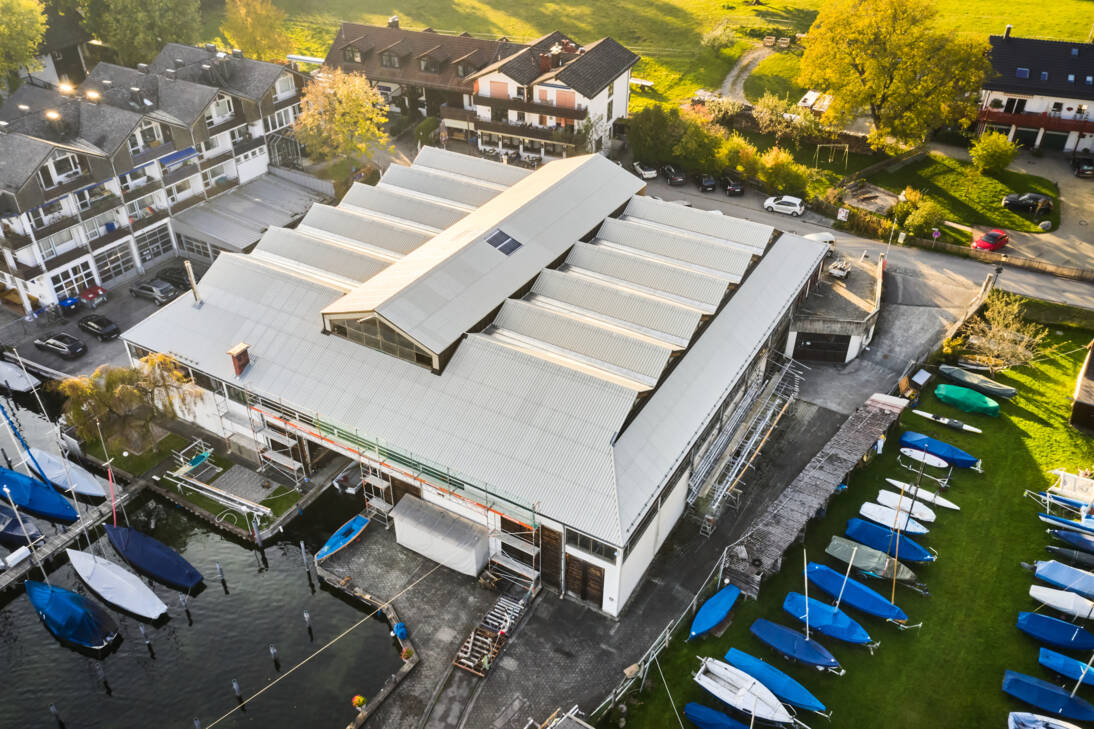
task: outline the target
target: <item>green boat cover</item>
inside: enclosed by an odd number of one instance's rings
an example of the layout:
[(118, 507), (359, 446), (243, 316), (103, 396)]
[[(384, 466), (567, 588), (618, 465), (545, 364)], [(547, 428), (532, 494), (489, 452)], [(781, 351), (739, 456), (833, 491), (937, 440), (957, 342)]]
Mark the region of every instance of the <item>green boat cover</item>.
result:
[(999, 404), (994, 400), (972, 389), (953, 385), (939, 384), (935, 389), (934, 394), (942, 402), (953, 406), (967, 413), (977, 413), (997, 417), (999, 413)]
[(959, 367), (948, 365), (940, 365), (939, 370), (943, 376), (960, 384), (991, 396), (1008, 399), (1015, 396), (1017, 392), (1015, 388), (1000, 383), (978, 373), (970, 372)]
[(827, 554), (844, 563), (851, 563), (853, 555), (853, 567), (857, 569), (885, 579), (892, 579), (895, 568), (897, 581), (912, 583), (916, 582), (916, 575), (910, 568), (880, 551), (839, 536), (833, 536), (826, 550)]

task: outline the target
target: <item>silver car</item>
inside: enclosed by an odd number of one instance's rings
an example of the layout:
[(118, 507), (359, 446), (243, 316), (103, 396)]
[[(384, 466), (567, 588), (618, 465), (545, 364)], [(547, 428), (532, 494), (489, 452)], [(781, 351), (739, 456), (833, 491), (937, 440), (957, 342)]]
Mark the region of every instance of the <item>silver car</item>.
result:
[(795, 217), (799, 216), (805, 211), (804, 202), (799, 198), (785, 195), (783, 196), (769, 197), (764, 202), (763, 206), (766, 211), (771, 212), (777, 212), (791, 215)]
[(151, 299), (157, 306), (161, 306), (175, 298), (179, 292), (174, 286), (167, 282), (159, 279), (152, 279), (152, 280), (142, 283), (130, 288), (130, 293), (133, 297)]

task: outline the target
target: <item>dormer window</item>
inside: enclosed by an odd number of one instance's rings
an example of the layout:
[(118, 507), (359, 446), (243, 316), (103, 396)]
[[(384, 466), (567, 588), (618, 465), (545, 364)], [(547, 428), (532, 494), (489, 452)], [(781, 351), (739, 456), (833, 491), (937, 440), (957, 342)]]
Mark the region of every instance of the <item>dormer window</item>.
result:
[(39, 176), (43, 189), (49, 189), (64, 184), (80, 176), (83, 172), (77, 156), (71, 153), (59, 153), (56, 157), (41, 167), (39, 171)]
[(420, 70), (424, 72), (433, 73), (439, 73), (440, 69), (440, 64), (433, 58), (428, 56), (419, 59)]
[(218, 94), (217, 98), (209, 106), (206, 112), (205, 117), (206, 127), (212, 127), (221, 123), (233, 114), (233, 106), (231, 97), (223, 94)]
[(362, 63), (362, 54), (360, 49), (350, 46), (343, 49), (343, 60), (348, 63), (355, 63), (359, 64)]
[(399, 57), (392, 53), (386, 52), (381, 54), (381, 66), (388, 68), (399, 68), (400, 66)]
[(275, 86), (275, 93), (278, 98), (283, 98), (291, 94), (295, 89), (295, 83), (292, 75), (285, 73), (277, 79)]
[(160, 125), (153, 121), (145, 119), (138, 127), (128, 138), (128, 145), (130, 153), (134, 155), (139, 154), (149, 147), (157, 146), (163, 142), (163, 134)]
[(1042, 71), (1040, 74), (1040, 80), (1043, 81), (1048, 81), (1049, 77), (1049, 73), (1046, 71)]
[(1030, 68), (1024, 68), (1020, 67), (1016, 69), (1016, 77), (1019, 79), (1030, 79)]
[(457, 75), (462, 78), (468, 76), (476, 70), (472, 64), (466, 63), (458, 63), (457, 66)]
[(1074, 83), (1075, 81), (1075, 74), (1071, 73), (1067, 74), (1067, 82), (1070, 83)]

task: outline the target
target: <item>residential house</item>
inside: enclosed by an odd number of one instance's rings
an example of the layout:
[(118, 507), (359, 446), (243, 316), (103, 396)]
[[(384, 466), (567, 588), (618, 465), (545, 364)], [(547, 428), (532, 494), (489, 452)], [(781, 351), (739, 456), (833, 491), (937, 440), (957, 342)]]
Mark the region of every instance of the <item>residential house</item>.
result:
[[(250, 244), (256, 242), (267, 225), (288, 223), (278, 217), (289, 207), (305, 207), (319, 197), (283, 179), (266, 180), (271, 137), (291, 122), (297, 110), (301, 76), (281, 65), (245, 59), (240, 54), (169, 44), (154, 63), (133, 69), (101, 62), (78, 87), (56, 90), (25, 84), (0, 107), (0, 263), (7, 301), (29, 311), (141, 271), (162, 257), (184, 253), (211, 261), (221, 248), (240, 249), (249, 245), (244, 234), (236, 231), (229, 243), (220, 244), (216, 229), (204, 237), (200, 225), (186, 226), (187, 236), (181, 235), (183, 211), (234, 190), (242, 184), (263, 185), (272, 204), (254, 207)], [(239, 219), (220, 224), (238, 229)]]
[(80, 83), (86, 77), (89, 64), (88, 44), (94, 40), (84, 27), (82, 15), (72, 7), (62, 12), (53, 1), (44, 5), (46, 29), (37, 51), (37, 64), (35, 68), (24, 68), (22, 74), (26, 79), (49, 86), (65, 83), (74, 85)]
[[(496, 41), (400, 28), (394, 16), (385, 27), (343, 23), (326, 57), (326, 65), (365, 74), (397, 110), (441, 116), (448, 137), (470, 140), (481, 148), (488, 146), (543, 158), (602, 148), (609, 140), (614, 123), (628, 114), (631, 69), (640, 58), (612, 39), (603, 38), (583, 47), (557, 30), (528, 44), (515, 44), (504, 38)], [(587, 144), (575, 131), (585, 126), (592, 141)]]
[(1012, 25), (1007, 25), (1003, 35), (990, 36), (992, 75), (983, 85), (980, 103), (978, 131), (1000, 131), (1027, 148), (1074, 152), (1089, 152), (1094, 146), (1094, 121), (1091, 117), (1091, 108), (1094, 104), (1094, 43), (1022, 38), (1012, 36)]

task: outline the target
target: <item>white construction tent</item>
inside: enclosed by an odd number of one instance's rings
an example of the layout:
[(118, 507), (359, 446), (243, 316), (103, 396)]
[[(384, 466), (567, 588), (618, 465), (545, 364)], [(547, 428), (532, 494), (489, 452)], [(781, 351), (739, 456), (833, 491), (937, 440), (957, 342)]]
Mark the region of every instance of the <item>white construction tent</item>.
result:
[(484, 569), (489, 559), (489, 533), (487, 529), (449, 511), (411, 495), (405, 495), (391, 512), (394, 522), (397, 543), (458, 572), (474, 577)]

